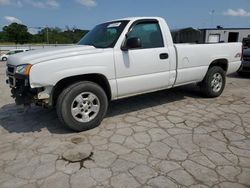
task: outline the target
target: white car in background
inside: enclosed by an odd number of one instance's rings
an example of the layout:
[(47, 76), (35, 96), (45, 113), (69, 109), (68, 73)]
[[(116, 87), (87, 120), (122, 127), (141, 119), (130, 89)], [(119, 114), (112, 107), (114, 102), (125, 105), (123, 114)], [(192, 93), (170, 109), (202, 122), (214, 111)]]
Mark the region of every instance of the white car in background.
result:
[(10, 55), (14, 55), (15, 54), (25, 52), (30, 50), (26, 49), (16, 49), (14, 50), (10, 50), (8, 53), (4, 54), (1, 55), (0, 58), (1, 61), (7, 61), (7, 60)]

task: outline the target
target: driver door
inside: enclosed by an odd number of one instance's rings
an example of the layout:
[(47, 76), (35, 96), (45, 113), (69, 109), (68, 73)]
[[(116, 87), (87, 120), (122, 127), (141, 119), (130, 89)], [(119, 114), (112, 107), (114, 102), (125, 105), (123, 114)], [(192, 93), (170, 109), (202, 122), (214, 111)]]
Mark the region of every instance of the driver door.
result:
[(163, 39), (160, 27), (158, 21), (154, 21), (150, 20), (137, 23), (133, 26), (127, 35), (127, 39), (135, 37), (141, 39), (141, 47), (136, 49), (130, 49), (125, 51), (119, 50), (115, 51), (115, 59), (116, 73), (118, 92), (118, 98), (161, 89), (169, 87), (169, 75), (170, 67), (168, 55), (169, 51), (167, 47), (164, 47)]

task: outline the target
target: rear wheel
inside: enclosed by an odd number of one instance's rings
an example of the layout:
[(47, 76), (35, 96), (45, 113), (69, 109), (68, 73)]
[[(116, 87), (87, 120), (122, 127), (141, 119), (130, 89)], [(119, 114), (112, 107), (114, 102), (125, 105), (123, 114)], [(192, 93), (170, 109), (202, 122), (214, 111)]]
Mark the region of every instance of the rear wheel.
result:
[(201, 91), (202, 92), (204, 96), (209, 97), (211, 98), (220, 96), (222, 93), (225, 87), (226, 81), (226, 74), (224, 70), (221, 67), (215, 66), (209, 69), (204, 79), (201, 83), (200, 85)]
[(100, 124), (104, 117), (106, 113), (108, 106), (108, 100), (106, 95), (103, 89), (98, 85), (92, 82), (84, 81), (85, 82), (80, 82), (72, 85), (63, 91), (60, 95), (57, 101), (57, 113), (60, 120), (67, 127), (76, 131), (83, 131), (91, 129), (96, 127)]
[(2, 61), (7, 61), (7, 59), (8, 58), (4, 57), (3, 56)]

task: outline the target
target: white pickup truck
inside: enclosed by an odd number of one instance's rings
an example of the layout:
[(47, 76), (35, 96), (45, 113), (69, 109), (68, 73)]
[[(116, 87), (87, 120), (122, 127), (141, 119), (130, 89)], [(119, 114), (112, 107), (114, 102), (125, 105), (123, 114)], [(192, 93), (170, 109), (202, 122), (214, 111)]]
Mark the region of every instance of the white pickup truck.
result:
[(80, 40), (80, 42), (76, 45), (51, 49), (38, 50), (12, 56), (8, 59), (7, 68), (8, 83), (12, 89), (12, 94), (15, 99), (17, 104), (29, 104), (33, 103), (48, 107), (56, 107), (59, 119), (68, 127), (76, 131), (81, 131), (93, 128), (100, 124), (106, 113), (109, 101), (140, 94), (161, 90), (191, 83), (197, 83), (200, 87), (203, 94), (208, 97), (217, 97), (223, 92), (226, 81), (226, 75), (237, 71), (241, 64), (241, 43), (199, 44), (173, 44), (173, 42), (170, 31), (164, 19), (156, 17), (140, 17), (138, 18), (128, 18), (111, 21), (98, 25)]

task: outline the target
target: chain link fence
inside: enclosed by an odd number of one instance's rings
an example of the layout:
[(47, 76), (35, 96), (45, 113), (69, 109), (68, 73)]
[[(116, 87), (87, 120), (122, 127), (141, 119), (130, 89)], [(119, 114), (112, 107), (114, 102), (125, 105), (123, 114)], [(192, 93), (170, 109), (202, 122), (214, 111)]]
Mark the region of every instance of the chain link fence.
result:
[(34, 50), (39, 49), (50, 48), (64, 46), (70, 46), (74, 44), (36, 44), (38, 45), (34, 44), (26, 44), (24, 45), (0, 45), (0, 54), (6, 53), (7, 52), (11, 50), (18, 49), (25, 49)]

